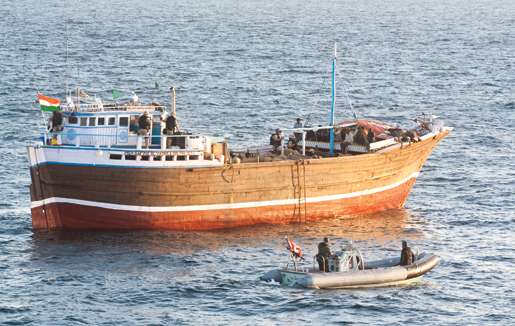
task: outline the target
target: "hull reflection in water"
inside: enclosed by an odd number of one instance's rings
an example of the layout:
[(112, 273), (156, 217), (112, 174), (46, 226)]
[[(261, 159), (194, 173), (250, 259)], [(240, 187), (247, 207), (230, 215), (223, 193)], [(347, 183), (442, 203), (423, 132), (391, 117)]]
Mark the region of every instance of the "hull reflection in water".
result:
[(175, 253), (180, 254), (188, 254), (204, 251), (214, 251), (229, 247), (237, 246), (244, 248), (265, 247), (283, 250), (284, 245), (283, 240), (286, 235), (292, 235), (297, 239), (301, 239), (301, 244), (306, 245), (311, 244), (315, 245), (322, 237), (327, 236), (334, 238), (367, 241), (371, 240), (378, 245), (384, 245), (401, 237), (411, 239), (420, 237), (420, 233), (405, 229), (409, 213), (402, 209), (364, 215), (354, 218), (339, 217), (332, 219), (309, 223), (282, 225), (263, 225), (231, 229), (200, 232), (156, 231), (51, 231), (34, 232), (34, 250), (43, 254), (52, 254), (51, 251), (59, 249), (61, 245), (77, 246), (84, 250), (91, 250), (104, 245), (110, 247), (119, 246), (129, 250), (134, 250), (157, 254)]

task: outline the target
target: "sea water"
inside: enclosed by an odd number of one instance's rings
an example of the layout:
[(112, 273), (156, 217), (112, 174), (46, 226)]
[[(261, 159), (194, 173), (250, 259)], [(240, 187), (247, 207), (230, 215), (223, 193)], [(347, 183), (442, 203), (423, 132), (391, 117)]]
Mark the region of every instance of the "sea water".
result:
[[(0, 125), (0, 323), (11, 324), (290, 324), (359, 323), (382, 324), (512, 324), (515, 316), (515, 194), (515, 1), (396, 1), (179, 1), (175, 0), (119, 1), (19, 1), (4, 1), (0, 7)], [(324, 125), (329, 119), (331, 57), (335, 41), (338, 45), (336, 120), (354, 116), (382, 119), (408, 127), (421, 112), (438, 114), (455, 131), (438, 146), (425, 165), (404, 209), (350, 219), (342, 218), (316, 223), (286, 226), (264, 226), (217, 232), (35, 232), (31, 231), (29, 188), (30, 180), (25, 146), (38, 138), (42, 127), (39, 110), (34, 105), (36, 91), (63, 98), (66, 85), (71, 89), (78, 84), (86, 93), (109, 99), (113, 89), (129, 94), (134, 91), (144, 100), (168, 103), (168, 87), (177, 87), (177, 112), (184, 129), (229, 138), (233, 146), (253, 146), (265, 142), (276, 127), (290, 128), (298, 115)], [(288, 288), (259, 281), (260, 274), (287, 263), (284, 236), (288, 235), (304, 248), (309, 266), (319, 240), (328, 235), (335, 250), (352, 239), (368, 259), (399, 255), (402, 238), (420, 250), (440, 254), (443, 262), (415, 285), (377, 289), (323, 291)]]

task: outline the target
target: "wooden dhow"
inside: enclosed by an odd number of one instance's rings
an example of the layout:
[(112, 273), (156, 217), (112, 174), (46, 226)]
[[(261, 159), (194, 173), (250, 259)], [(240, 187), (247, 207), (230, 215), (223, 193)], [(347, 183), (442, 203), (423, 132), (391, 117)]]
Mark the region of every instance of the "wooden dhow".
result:
[(307, 126), (298, 121), (288, 142), (283, 135), (285, 131), (278, 130), (271, 136), (271, 145), (252, 150), (232, 151), (226, 140), (197, 134), (190, 134), (180, 130), (175, 113), (175, 92), (172, 88), (171, 108), (156, 103), (142, 104), (136, 96), (125, 104), (104, 104), (99, 99), (81, 102), (79, 89), (76, 100), (68, 97), (65, 103), (39, 94), (42, 111), (53, 111), (41, 141), (27, 147), (32, 182), (30, 188), (33, 229), (141, 229), (206, 230), (252, 225), (303, 222), (338, 216), (374, 212), (402, 207), (424, 163), (434, 148), (452, 130), (431, 117), (419, 119), (419, 126), (409, 132), (377, 121), (355, 120), (321, 126)]

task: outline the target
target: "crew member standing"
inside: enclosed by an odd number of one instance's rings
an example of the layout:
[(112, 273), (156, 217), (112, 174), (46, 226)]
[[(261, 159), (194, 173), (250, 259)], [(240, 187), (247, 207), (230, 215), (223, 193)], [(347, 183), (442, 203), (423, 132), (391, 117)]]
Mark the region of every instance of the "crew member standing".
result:
[(150, 139), (149, 135), (151, 127), (151, 118), (148, 112), (145, 111), (144, 114), (139, 117), (138, 121), (139, 129), (138, 133), (139, 135), (144, 137), (144, 144), (145, 148), (148, 148), (150, 144)]
[(321, 243), (318, 244), (318, 248), (317, 261), (319, 265), (319, 270), (321, 271), (328, 272), (329, 270), (329, 263), (328, 258), (332, 255), (331, 252), (329, 244), (329, 240), (326, 236)]
[[(300, 129), (304, 128), (303, 118), (298, 118), (297, 117), (296, 122), (294, 125), (294, 129)], [(299, 142), (301, 139), (302, 141), (302, 132), (294, 132), (294, 135), (297, 142)]]
[(281, 153), (282, 153), (283, 147), (284, 134), (281, 129), (276, 129), (275, 133), (271, 135), (270, 140), (270, 145), (272, 145), (274, 149), (274, 152), (279, 152), (279, 148), (281, 149)]

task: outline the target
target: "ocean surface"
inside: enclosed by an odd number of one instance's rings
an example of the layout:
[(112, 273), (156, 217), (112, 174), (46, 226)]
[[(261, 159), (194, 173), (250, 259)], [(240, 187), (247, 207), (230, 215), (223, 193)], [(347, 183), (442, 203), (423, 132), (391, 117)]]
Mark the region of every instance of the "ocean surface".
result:
[[(515, 49), (515, 2), (511, 0), (487, 1), (367, 1), (188, 1), (166, 0), (88, 1), (0, 1), (0, 136), (0, 324), (12, 325), (151, 324), (366, 324), (511, 325), (515, 324)], [(438, 115), (455, 131), (436, 148), (424, 167), (404, 209), (357, 217), (286, 226), (264, 226), (216, 232), (33, 232), (31, 228), (29, 194), (30, 181), (25, 146), (39, 138), (42, 117), (33, 102), (37, 91), (63, 98), (65, 86), (81, 86), (86, 92), (108, 99), (113, 88), (127, 93), (134, 91), (143, 99), (168, 103), (168, 86), (177, 87), (177, 110), (183, 128), (229, 138), (234, 146), (252, 146), (265, 142), (274, 128), (291, 126), (297, 116), (309, 116), (312, 122), (327, 122), (330, 103), (330, 68), (334, 42), (338, 44), (337, 119), (357, 117), (379, 118), (408, 127), (413, 123), (410, 119), (425, 111)], [(260, 275), (287, 262), (284, 235), (292, 236), (311, 258), (321, 237), (330, 236), (334, 248), (352, 239), (368, 259), (399, 254), (401, 240), (406, 239), (414, 247), (440, 255), (443, 262), (416, 285), (378, 289), (322, 291), (286, 288), (258, 280)]]

